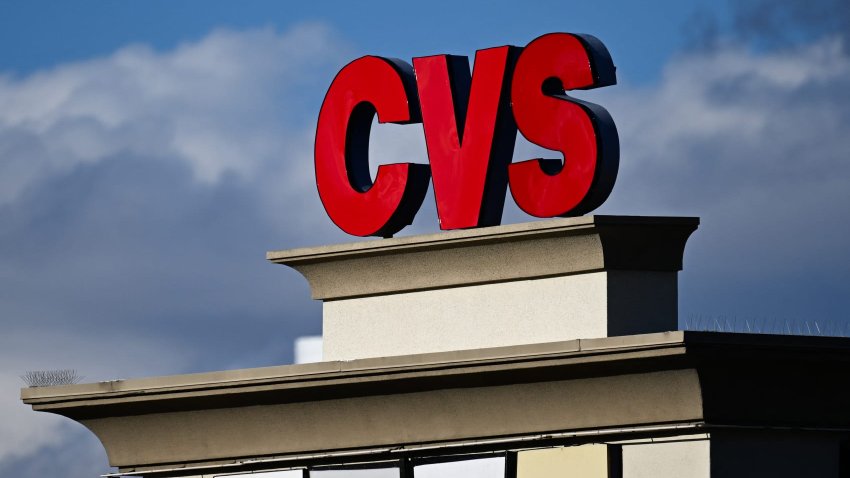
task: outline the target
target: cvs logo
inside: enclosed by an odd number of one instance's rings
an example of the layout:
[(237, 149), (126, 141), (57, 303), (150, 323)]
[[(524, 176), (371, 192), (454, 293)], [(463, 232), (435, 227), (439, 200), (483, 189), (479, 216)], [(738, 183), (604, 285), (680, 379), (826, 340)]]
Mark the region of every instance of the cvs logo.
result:
[[(500, 224), (507, 186), (520, 209), (536, 217), (574, 216), (586, 213), (600, 206), (611, 192), (618, 170), (619, 142), (615, 125), (607, 111), (600, 106), (568, 97), (564, 91), (595, 88), (615, 84), (615, 68), (606, 47), (593, 36), (554, 32), (540, 37), (523, 48), (504, 46), (476, 51), (472, 75), (466, 56), (442, 55), (414, 58), (412, 65), (398, 59), (364, 56), (348, 64), (335, 76), (321, 107), (315, 142), (315, 165), (318, 193), (329, 216), (336, 225), (351, 235), (388, 237), (410, 224), (423, 201), (431, 177), (441, 229), (447, 230)], [(422, 123), (430, 165), (407, 163), (380, 165), (374, 182), (369, 173), (368, 148), (371, 125), (375, 114), (380, 123)], [(517, 130), (530, 142), (561, 154), (563, 159), (534, 158), (511, 164)]]

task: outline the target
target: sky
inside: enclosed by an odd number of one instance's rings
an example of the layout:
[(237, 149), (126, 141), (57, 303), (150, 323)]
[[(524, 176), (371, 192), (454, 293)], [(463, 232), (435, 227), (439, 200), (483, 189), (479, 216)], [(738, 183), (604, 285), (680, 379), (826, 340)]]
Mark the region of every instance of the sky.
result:
[[(74, 368), (91, 381), (292, 363), (295, 338), (321, 334), (321, 310), (300, 274), (265, 261), (265, 251), (353, 241), (326, 218), (316, 192), (312, 170), (313, 133), (322, 98), (336, 71), (362, 54), (410, 58), (445, 53), (471, 55), (478, 49), (508, 44), (523, 46), (541, 34), (558, 31), (593, 34), (606, 44), (618, 69), (618, 85), (574, 95), (606, 107), (614, 119), (621, 138), (620, 172), (612, 196), (596, 213), (700, 216), (702, 224), (689, 241), (680, 278), (680, 321), (716, 318), (767, 323), (811, 321), (836, 332), (849, 331), (850, 289), (850, 62), (850, 3), (843, 0), (594, 2), (306, 2), (302, 5), (274, 1), (18, 2), (0, 0), (0, 403), (0, 477), (91, 477), (109, 471), (103, 449), (92, 434), (68, 419), (33, 412), (19, 401), (20, 375), (29, 370)], [(376, 126), (370, 146), (372, 164), (426, 160), (421, 127)], [(438, 232), (432, 196), (402, 235)], [(503, 223), (531, 221), (507, 199)], [(536, 148), (519, 139), (514, 160), (532, 158)]]

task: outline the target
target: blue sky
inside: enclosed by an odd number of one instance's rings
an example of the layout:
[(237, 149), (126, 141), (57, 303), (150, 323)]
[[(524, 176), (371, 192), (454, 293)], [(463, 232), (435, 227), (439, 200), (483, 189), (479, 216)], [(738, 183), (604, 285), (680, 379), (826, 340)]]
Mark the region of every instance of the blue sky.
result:
[(25, 73), (70, 61), (78, 61), (106, 55), (129, 43), (143, 43), (163, 52), (181, 43), (198, 41), (215, 28), (247, 29), (265, 26), (285, 30), (306, 21), (316, 21), (330, 25), (360, 51), (404, 58), (433, 52), (466, 51), (509, 43), (521, 46), (540, 34), (553, 31), (588, 31), (603, 39), (631, 81), (649, 81), (656, 78), (664, 63), (681, 48), (696, 17), (715, 15), (719, 22), (728, 18), (725, 3), (707, 1), (685, 2), (662, 0), (654, 2), (565, 2), (561, 1), (523, 2), (491, 1), (454, 2), (440, 1), (414, 5), (398, 1), (349, 2), (282, 2), (267, 0), (243, 2), (154, 0), (149, 2), (61, 2), (40, 0), (28, 2), (3, 2), (4, 15), (0, 19), (0, 69)]
[[(472, 55), (476, 49), (505, 44), (523, 45), (545, 32), (593, 33), (607, 45), (618, 68), (619, 85), (576, 95), (607, 107), (616, 122), (622, 140), (621, 169), (613, 194), (599, 214), (700, 215), (703, 224), (690, 240), (680, 281), (680, 316), (827, 322), (846, 328), (850, 306), (850, 220), (850, 102), (849, 5), (846, 1), (637, 2), (430, 2), (415, 6), (400, 2), (287, 3), (266, 1), (0, 2), (0, 323), (0, 476), (90, 476), (107, 471), (104, 453), (92, 434), (59, 417), (34, 413), (18, 402), (19, 375), (26, 371), (70, 367), (95, 380), (291, 363), (295, 337), (321, 333), (320, 311), (299, 274), (264, 261), (265, 250), (351, 241), (323, 213), (312, 178), (312, 141), (316, 117), (326, 88), (341, 66), (364, 53), (409, 58), (442, 53)], [(375, 129), (370, 151), (375, 164), (406, 159), (425, 162), (421, 128), (383, 125)], [(438, 231), (432, 199), (428, 198), (408, 234)], [(507, 200), (504, 223), (530, 221)], [(514, 158), (530, 157), (535, 148), (520, 140)]]

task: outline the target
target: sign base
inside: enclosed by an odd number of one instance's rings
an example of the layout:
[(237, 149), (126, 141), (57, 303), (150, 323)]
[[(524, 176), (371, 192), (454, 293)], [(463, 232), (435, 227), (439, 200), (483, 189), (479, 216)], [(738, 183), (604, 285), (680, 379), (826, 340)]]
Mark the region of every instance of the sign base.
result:
[(699, 218), (677, 217), (587, 216), (339, 245), (271, 252), (267, 256), (268, 260), (295, 268), (309, 280), (313, 298), (323, 300), (323, 360), (343, 360), (514, 345), (670, 331), (677, 329), (677, 273), (681, 268), (685, 242), (699, 224)]

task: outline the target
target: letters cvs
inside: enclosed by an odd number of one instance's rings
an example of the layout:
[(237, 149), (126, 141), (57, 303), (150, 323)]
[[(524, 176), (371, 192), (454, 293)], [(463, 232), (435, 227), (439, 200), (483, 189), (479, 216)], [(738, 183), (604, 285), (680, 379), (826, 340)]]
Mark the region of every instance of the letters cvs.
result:
[[(551, 33), (537, 38), (523, 48), (506, 46), (477, 50), (471, 75), (466, 56), (442, 55), (414, 58), (412, 66), (402, 60), (372, 56), (361, 57), (345, 66), (334, 78), (320, 110), (315, 143), (315, 164), (318, 193), (329, 216), (336, 225), (351, 235), (389, 237), (411, 223), (423, 200), (432, 178), (441, 230), (499, 225), (507, 187), (521, 210), (536, 217), (576, 216), (599, 207), (610, 194), (618, 171), (619, 143), (616, 128), (608, 112), (603, 107), (566, 96), (565, 91), (615, 85), (615, 69), (605, 45), (590, 35)], [(423, 123), (429, 164), (398, 163), (379, 166), (375, 180), (371, 179), (367, 157), (371, 124), (376, 113), (379, 123)], [(530, 142), (563, 155), (563, 160), (539, 158), (511, 163), (517, 130)]]

